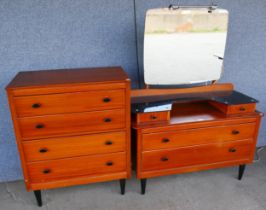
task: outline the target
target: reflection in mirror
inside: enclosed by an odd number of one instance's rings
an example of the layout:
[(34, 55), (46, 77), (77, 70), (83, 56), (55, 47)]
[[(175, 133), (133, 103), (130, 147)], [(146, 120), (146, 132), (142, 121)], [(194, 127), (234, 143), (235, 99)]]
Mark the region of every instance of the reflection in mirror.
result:
[(204, 8), (182, 8), (176, 9), (163, 8), (148, 10), (146, 14), (144, 42), (144, 80), (146, 85), (175, 85), (192, 84), (218, 80), (221, 76), (224, 53), (226, 41), (228, 20), (228, 11), (221, 9), (216, 9), (211, 12)]

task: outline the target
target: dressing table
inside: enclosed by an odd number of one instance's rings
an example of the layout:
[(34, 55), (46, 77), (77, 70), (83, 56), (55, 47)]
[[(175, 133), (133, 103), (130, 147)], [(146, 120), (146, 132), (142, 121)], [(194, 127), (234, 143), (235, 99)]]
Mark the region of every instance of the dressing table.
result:
[(136, 173), (141, 185), (141, 194), (145, 194), (147, 179), (160, 176), (211, 169), (229, 166), (239, 166), (238, 180), (242, 178), (246, 165), (252, 163), (256, 145), (262, 113), (256, 111), (257, 100), (235, 90), (232, 83), (221, 84), (217, 83), (221, 76), (223, 68), (223, 60), (226, 43), (228, 18), (228, 11), (213, 6), (205, 7), (171, 6), (167, 8), (160, 8), (148, 10), (146, 14), (144, 41), (144, 86), (147, 88), (131, 91), (132, 131), (133, 136), (132, 143), (133, 150), (136, 155)]
[[(137, 177), (141, 182), (141, 193), (145, 195), (146, 181), (149, 178), (180, 173), (197, 171), (222, 167), (239, 165), (239, 172), (238, 179), (242, 178), (246, 164), (252, 163), (254, 155), (261, 117), (264, 115), (256, 110), (256, 100), (233, 90), (233, 84), (215, 84), (208, 87), (192, 88), (188, 89), (179, 89), (176, 94), (169, 95), (170, 90), (154, 90), (132, 91), (131, 95), (132, 99), (132, 126), (135, 138), (133, 143), (136, 147), (136, 167)], [(166, 111), (155, 111), (145, 112), (145, 108), (149, 110), (152, 107), (159, 107), (171, 103), (171, 109)], [(159, 98), (166, 100), (158, 103)]]

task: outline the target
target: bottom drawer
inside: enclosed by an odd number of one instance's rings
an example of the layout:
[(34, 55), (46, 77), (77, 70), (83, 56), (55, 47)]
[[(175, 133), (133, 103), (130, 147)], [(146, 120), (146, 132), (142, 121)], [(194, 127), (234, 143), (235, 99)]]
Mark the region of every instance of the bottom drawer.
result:
[(102, 155), (86, 156), (73, 158), (69, 158), (49, 161), (36, 162), (27, 164), (30, 180), (32, 183), (37, 182), (41, 182), (66, 178), (77, 176), (91, 175), (104, 174), (115, 172), (125, 171), (126, 167), (126, 152), (121, 152), (119, 153), (108, 154)]
[(142, 171), (146, 171), (164, 169), (168, 169), (189, 166), (196, 165), (209, 164), (213, 163), (229, 161), (238, 160), (247, 160), (249, 159), (253, 149), (253, 140), (249, 139), (251, 140), (246, 140), (230, 142), (225, 143), (221, 144), (217, 144), (198, 146), (188, 147), (168, 150), (152, 151), (142, 153)]

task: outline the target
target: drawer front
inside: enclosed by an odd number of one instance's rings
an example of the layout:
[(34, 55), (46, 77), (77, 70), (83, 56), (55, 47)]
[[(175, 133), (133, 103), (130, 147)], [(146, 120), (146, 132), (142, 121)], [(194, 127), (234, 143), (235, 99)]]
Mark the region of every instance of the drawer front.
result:
[(31, 96), (27, 96), (15, 97), (14, 99), (17, 115), (20, 117), (34, 116), (52, 114), (68, 113), (83, 112), (95, 110), (102, 110), (107, 109), (120, 108), (125, 105), (125, 93), (124, 89), (119, 89), (117, 90), (93, 91), (85, 92), (81, 92), (58, 94), (43, 95)]
[(98, 175), (111, 173), (125, 171), (126, 167), (126, 153), (122, 152), (119, 153), (115, 153), (103, 155), (86, 156), (80, 157), (63, 159), (47, 161), (36, 162), (27, 164), (30, 180), (32, 182), (42, 182), (52, 180), (56, 180), (73, 177), (80, 176), (89, 175), (87, 176), (94, 175)]
[(88, 112), (72, 114), (41, 116), (36, 117), (20, 118), (18, 120), (20, 126), (20, 130), (21, 134), (23, 140), (40, 138), (58, 136), (66, 134), (83, 133), (93, 132), (106, 131), (114, 129), (120, 129), (125, 127), (125, 110), (121, 109), (122, 110), (112, 110), (102, 111)]
[(141, 123), (145, 123), (149, 122), (150, 123), (155, 122), (168, 121), (170, 118), (170, 111), (166, 111), (164, 112), (158, 112), (142, 113), (135, 114), (137, 115), (136, 117), (136, 121), (138, 124)]
[(238, 140), (252, 138), (254, 134), (256, 125), (253, 123), (245, 123), (247, 124), (242, 124), (223, 126), (211, 127), (195, 129), (176, 131), (178, 132), (168, 132), (145, 134), (143, 136), (143, 150), (147, 151), (150, 150), (169, 148), (186, 146), (193, 145), (215, 143), (219, 143), (227, 141)]
[(256, 104), (254, 103), (249, 104), (235, 105), (228, 106), (227, 114), (236, 114), (247, 113), (254, 112), (255, 110)]
[(86, 155), (108, 153), (125, 151), (126, 137), (125, 132), (113, 132), (111, 133), (106, 133), (89, 135), (77, 136), (54, 138), (42, 140), (24, 141), (23, 144), (24, 153), (27, 162), (56, 159), (70, 157)]
[(243, 140), (245, 141), (226, 142), (228, 143), (207, 145), (181, 148), (169, 150), (154, 151), (142, 153), (142, 162), (141, 166), (143, 171), (147, 171), (164, 169), (168, 169), (182, 167), (197, 165), (208, 164), (220, 162), (232, 161), (237, 160), (249, 160), (251, 154), (253, 150), (253, 140)]

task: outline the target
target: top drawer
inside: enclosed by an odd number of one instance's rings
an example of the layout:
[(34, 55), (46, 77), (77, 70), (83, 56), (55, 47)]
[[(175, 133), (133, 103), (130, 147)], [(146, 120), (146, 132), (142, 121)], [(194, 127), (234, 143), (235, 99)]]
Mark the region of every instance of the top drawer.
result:
[(44, 95), (26, 96), (15, 97), (14, 99), (16, 110), (18, 117), (24, 117), (42, 115), (55, 114), (66, 113), (83, 112), (95, 110), (100, 110), (118, 108), (123, 107), (125, 103), (125, 93), (124, 89), (119, 89), (115, 90), (112, 90), (80, 92), (57, 94)]
[(171, 148), (188, 146), (204, 144), (217, 143), (222, 143), (227, 141), (231, 141), (247, 139), (252, 139), (254, 136), (256, 128), (256, 123), (247, 123), (245, 124), (241, 124), (222, 126), (210, 127), (194, 129), (183, 130), (174, 132), (165, 132), (145, 134), (143, 136), (143, 141), (142, 145), (144, 151)]

